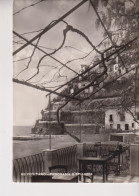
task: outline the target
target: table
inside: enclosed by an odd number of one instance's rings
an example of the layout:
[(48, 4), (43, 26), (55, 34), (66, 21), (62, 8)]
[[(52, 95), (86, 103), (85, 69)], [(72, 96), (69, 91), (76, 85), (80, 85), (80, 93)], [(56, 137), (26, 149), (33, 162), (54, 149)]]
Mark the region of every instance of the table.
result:
[(74, 183), (72, 182), (77, 183), (78, 181), (78, 175), (69, 175), (65, 174), (63, 175), (59, 174), (61, 175), (56, 175), (52, 176), (52, 182), (63, 182), (61, 183), (65, 182), (70, 183)]
[(86, 166), (90, 164), (91, 165), (95, 165), (93, 164), (98, 165), (102, 165), (103, 169), (103, 182), (105, 182), (108, 178), (107, 163), (109, 160), (113, 158), (113, 156), (109, 156), (104, 158), (98, 157), (81, 157), (77, 160), (79, 160), (79, 173), (86, 173)]
[(35, 175), (31, 176), (31, 182), (44, 182), (42, 183), (47, 182), (51, 183), (55, 182), (64, 183), (64, 182), (71, 183), (75, 182), (73, 183), (78, 183), (78, 175), (62, 174), (58, 174), (57, 172), (57, 175), (48, 174), (43, 176), (44, 175)]

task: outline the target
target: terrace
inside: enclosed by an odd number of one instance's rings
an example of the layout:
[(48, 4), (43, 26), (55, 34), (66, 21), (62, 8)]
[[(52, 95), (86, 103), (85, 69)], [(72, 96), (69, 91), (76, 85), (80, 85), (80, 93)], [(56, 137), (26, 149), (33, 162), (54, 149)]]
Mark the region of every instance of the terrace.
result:
[[(58, 149), (46, 150), (40, 153), (33, 155), (13, 160), (13, 181), (16, 182), (67, 182), (90, 183), (104, 183), (102, 182), (111, 183), (120, 183), (135, 182), (139, 182), (138, 163), (137, 156), (139, 149), (139, 144), (131, 144), (108, 142), (110, 143), (99, 142), (91, 143), (87, 142), (85, 143), (80, 143), (67, 147)], [(53, 175), (50, 171), (50, 167), (57, 167)], [(63, 166), (67, 169), (65, 174), (65, 170), (61, 170)], [(110, 162), (112, 164), (110, 167)], [(91, 179), (91, 174), (93, 179)]]

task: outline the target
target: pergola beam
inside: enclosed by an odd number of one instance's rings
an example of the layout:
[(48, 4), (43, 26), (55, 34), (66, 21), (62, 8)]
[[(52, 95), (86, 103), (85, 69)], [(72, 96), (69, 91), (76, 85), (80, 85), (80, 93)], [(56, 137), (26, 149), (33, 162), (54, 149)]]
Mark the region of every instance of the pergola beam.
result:
[(13, 56), (14, 55), (21, 51), (22, 50), (38, 38), (48, 31), (53, 27), (60, 22), (65, 18), (68, 16), (78, 8), (86, 2), (89, 0), (84, 0), (82, 1), (66, 13), (57, 20), (56, 19), (53, 23), (46, 26), (43, 31), (42, 31), (37, 35), (30, 40), (25, 44), (15, 51), (13, 52)]
[[(36, 85), (34, 85), (25, 81), (21, 81), (17, 79), (13, 79), (13, 82), (24, 85), (30, 87), (43, 91), (55, 94), (56, 95), (66, 98), (70, 99), (69, 98), (71, 99), (71, 97), (66, 95), (63, 95), (57, 92), (52, 91), (54, 90), (46, 89), (45, 87), (41, 87)], [(75, 97), (76, 98), (72, 98), (78, 100), (79, 101), (79, 99), (78, 99)]]
[(48, 56), (54, 60), (62, 65), (76, 74), (79, 74), (77, 72), (66, 65), (51, 55), (40, 48), (34, 44), (30, 42), (30, 44), (29, 41), (27, 39), (17, 33), (18, 32), (13, 31), (14, 34), (25, 41), (29, 44), (35, 47), (37, 49), (44, 53), (44, 54)]

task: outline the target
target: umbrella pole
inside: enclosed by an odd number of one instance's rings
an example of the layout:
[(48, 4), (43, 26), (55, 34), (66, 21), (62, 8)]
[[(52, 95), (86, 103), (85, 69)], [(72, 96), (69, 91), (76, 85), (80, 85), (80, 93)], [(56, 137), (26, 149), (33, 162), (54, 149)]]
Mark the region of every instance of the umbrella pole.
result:
[(82, 132), (81, 119), (82, 121), (81, 116), (81, 102), (79, 106), (80, 108), (80, 144), (82, 140)]
[(51, 151), (51, 130), (50, 126), (51, 116), (51, 106), (50, 108), (51, 104), (51, 95), (49, 95), (49, 148)]

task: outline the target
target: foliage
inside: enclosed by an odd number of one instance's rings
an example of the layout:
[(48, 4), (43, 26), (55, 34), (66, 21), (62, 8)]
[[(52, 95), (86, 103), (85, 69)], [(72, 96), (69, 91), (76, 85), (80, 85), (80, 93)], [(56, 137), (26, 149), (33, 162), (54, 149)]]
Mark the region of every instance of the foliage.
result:
[[(103, 29), (102, 25), (99, 19), (97, 17), (96, 22), (96, 26), (97, 28), (101, 28), (104, 30), (103, 34), (104, 37), (108, 37), (108, 33), (114, 45), (119, 44), (123, 44), (134, 38), (139, 36), (139, 30), (138, 32), (139, 26), (139, 1), (137, 0), (100, 0), (101, 5), (101, 6), (97, 6), (99, 5), (92, 1), (99, 11), (99, 7), (103, 7), (105, 9), (101, 9), (99, 13), (103, 23), (106, 26), (107, 32)], [(139, 51), (138, 47), (138, 43), (137, 42), (128, 48), (126, 48), (126, 51), (123, 56), (124, 60), (125, 62), (125, 60), (129, 62), (129, 59), (132, 63), (137, 63), (139, 59), (139, 54), (138, 56)], [(109, 39), (102, 43), (106, 46), (110, 44)]]

